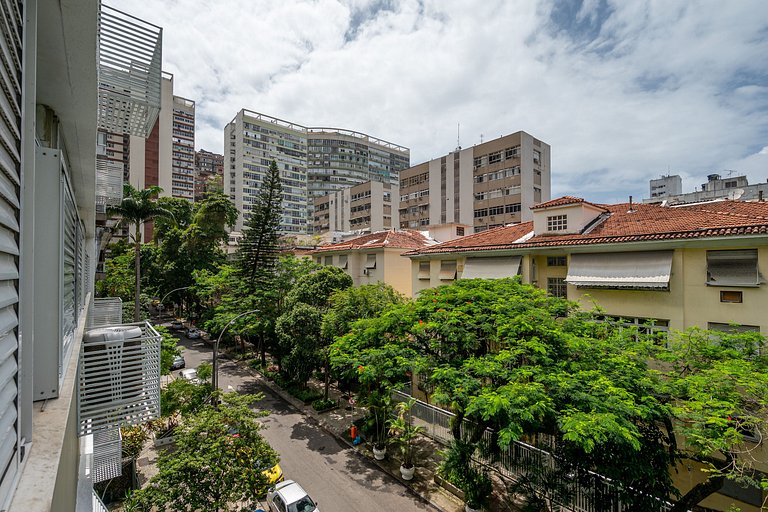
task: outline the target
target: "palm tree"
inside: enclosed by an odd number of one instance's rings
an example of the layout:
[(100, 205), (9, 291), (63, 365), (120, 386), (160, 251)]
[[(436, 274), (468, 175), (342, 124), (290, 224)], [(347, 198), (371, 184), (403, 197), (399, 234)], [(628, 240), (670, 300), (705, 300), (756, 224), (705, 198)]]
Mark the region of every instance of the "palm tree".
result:
[(141, 225), (146, 222), (156, 217), (162, 217), (173, 218), (173, 214), (168, 210), (157, 205), (156, 198), (163, 190), (158, 186), (151, 186), (143, 190), (138, 190), (128, 183), (124, 183), (123, 199), (120, 205), (110, 207), (106, 212), (111, 216), (121, 216), (121, 224), (134, 226), (133, 241), (135, 245), (135, 300), (134, 321), (140, 321), (140, 294), (141, 258)]

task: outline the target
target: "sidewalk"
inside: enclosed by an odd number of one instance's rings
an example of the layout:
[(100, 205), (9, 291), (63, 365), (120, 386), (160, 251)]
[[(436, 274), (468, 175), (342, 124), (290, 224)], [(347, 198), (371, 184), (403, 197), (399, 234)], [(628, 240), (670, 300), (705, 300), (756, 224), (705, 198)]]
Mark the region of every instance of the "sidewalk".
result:
[(400, 464), (393, 456), (393, 448), (389, 446), (387, 455), (383, 461), (376, 461), (370, 449), (364, 444), (354, 446), (351, 442), (349, 430), (354, 421), (364, 416), (364, 409), (351, 406), (341, 398), (341, 393), (335, 389), (330, 390), (331, 399), (340, 400), (340, 407), (329, 412), (319, 413), (309, 405), (305, 405), (257, 371), (250, 369), (254, 377), (283, 399), (290, 403), (303, 414), (315, 420), (321, 427), (361, 455), (377, 465), (380, 469), (399, 481), (413, 493), (438, 510), (445, 512), (458, 512), (464, 510), (464, 503), (435, 483), (434, 476), (441, 459), (438, 451), (444, 447), (423, 436), (417, 441), (415, 453), (416, 469), (414, 477), (411, 481), (406, 481), (401, 478), (399, 468)]

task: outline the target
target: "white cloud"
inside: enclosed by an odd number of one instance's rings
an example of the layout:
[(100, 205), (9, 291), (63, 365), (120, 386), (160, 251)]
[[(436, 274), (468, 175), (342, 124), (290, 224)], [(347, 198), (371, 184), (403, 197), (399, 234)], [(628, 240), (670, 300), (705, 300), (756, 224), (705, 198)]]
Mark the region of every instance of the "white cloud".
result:
[(768, 140), (768, 72), (764, 57), (768, 52), (768, 4), (760, 0), (736, 2), (633, 2), (592, 0), (581, 3), (435, 0), (336, 0), (264, 2), (179, 0), (162, 2), (111, 1), (111, 5), (164, 27), (164, 65), (175, 77), (176, 93), (197, 101), (197, 146), (221, 152), (224, 126), (243, 107), (304, 124), (339, 127), (363, 132), (409, 147), (413, 164), (445, 154), (456, 146), (456, 125), (461, 122), (461, 142), (465, 146), (522, 129), (552, 145), (553, 195), (573, 194), (597, 201), (619, 201), (647, 195), (649, 179), (668, 172), (682, 174), (686, 191), (703, 182), (707, 173), (729, 168), (745, 172), (753, 183), (767, 178), (765, 146)]

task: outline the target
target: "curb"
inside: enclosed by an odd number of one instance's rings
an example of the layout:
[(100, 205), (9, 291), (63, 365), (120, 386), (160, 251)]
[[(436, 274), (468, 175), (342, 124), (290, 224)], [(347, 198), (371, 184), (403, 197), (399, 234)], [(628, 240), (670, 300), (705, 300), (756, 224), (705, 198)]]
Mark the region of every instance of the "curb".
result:
[[(297, 409), (301, 414), (310, 418), (324, 431), (354, 451), (358, 456), (367, 460), (374, 464), (379, 470), (388, 475), (405, 487), (411, 494), (430, 506), (436, 510), (443, 512), (452, 512), (443, 508), (433, 500), (419, 493), (400, 477), (381, 465), (378, 461), (368, 456), (366, 452), (356, 447), (345, 437), (340, 435), (332, 430), (323, 419), (319, 417), (311, 407), (306, 405), (285, 391), (277, 385), (265, 377), (261, 372), (246, 365), (241, 365), (239, 361), (229, 359), (240, 367), (245, 367), (249, 373), (255, 377), (273, 392)], [(435, 489), (451, 501), (455, 501), (455, 497), (449, 497), (446, 492), (439, 488)], [(462, 503), (456, 502), (456, 506), (460, 507)]]

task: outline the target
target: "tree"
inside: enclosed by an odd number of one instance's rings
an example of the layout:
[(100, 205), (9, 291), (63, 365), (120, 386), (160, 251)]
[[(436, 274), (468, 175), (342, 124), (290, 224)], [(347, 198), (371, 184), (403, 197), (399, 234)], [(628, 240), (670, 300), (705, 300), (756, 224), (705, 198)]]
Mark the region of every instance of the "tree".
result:
[(353, 283), (352, 278), (338, 267), (324, 266), (309, 274), (300, 277), (286, 298), (286, 311), (277, 319), (276, 330), (285, 351), (291, 346), (287, 363), (300, 384), (305, 384), (318, 360), (322, 362), (325, 372), (325, 397), (327, 401), (330, 382), (330, 367), (327, 348), (331, 340), (322, 334), (323, 317), (329, 309), (330, 299), (334, 292), (351, 287)]
[(124, 186), (123, 199), (120, 205), (108, 208), (108, 214), (120, 216), (122, 223), (134, 226), (133, 238), (135, 255), (134, 321), (140, 321), (141, 255), (141, 227), (144, 223), (157, 217), (172, 218), (172, 212), (156, 204), (156, 196), (163, 191), (159, 186), (153, 186), (143, 190), (138, 190), (126, 182)]
[(262, 426), (257, 419), (265, 414), (252, 410), (249, 406), (264, 397), (255, 395), (241, 395), (231, 393), (223, 395), (223, 404), (219, 407), (205, 406), (196, 414), (186, 418), (176, 431), (176, 451), (161, 454), (158, 463), (159, 473), (150, 480), (146, 487), (133, 493), (128, 501), (127, 510), (150, 510), (154, 507), (162, 511), (191, 510), (233, 510), (235, 502), (245, 502), (253, 505), (256, 497), (264, 494), (268, 484), (267, 477), (261, 472), (279, 462), (278, 455), (263, 438), (260, 433)]
[(238, 261), (238, 267), (249, 290), (256, 289), (258, 279), (269, 280), (271, 271), (275, 265), (279, 254), (279, 234), (282, 212), (282, 187), (277, 163), (273, 160), (263, 180), (254, 204), (240, 243), (237, 257)]

